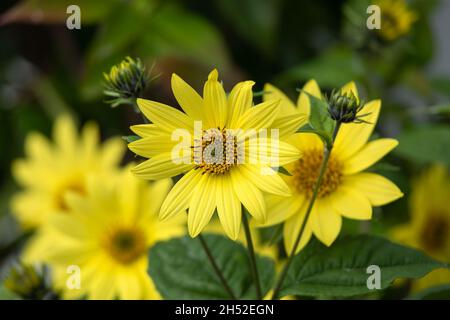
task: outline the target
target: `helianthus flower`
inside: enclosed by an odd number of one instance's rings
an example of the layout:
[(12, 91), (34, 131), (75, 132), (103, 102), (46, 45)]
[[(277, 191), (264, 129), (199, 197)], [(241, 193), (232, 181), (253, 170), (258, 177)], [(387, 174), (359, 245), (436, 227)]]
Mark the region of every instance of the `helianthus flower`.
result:
[[(337, 136), (318, 194), (317, 198), (307, 222), (297, 250), (301, 249), (309, 240), (313, 233), (325, 245), (330, 246), (339, 234), (343, 217), (360, 220), (369, 220), (372, 216), (372, 206), (380, 206), (395, 200), (403, 195), (401, 191), (389, 180), (377, 174), (363, 171), (379, 160), (399, 143), (393, 139), (380, 139), (368, 141), (377, 121), (381, 105), (381, 100), (374, 100), (367, 103), (358, 114), (365, 121), (361, 123), (343, 123)], [(284, 222), (284, 243), (287, 252), (291, 252), (301, 225), (305, 217), (306, 210), (316, 180), (323, 157), (324, 144), (317, 135), (310, 133), (298, 133), (285, 138), (287, 142), (296, 146), (302, 153), (302, 159), (284, 166), (292, 175), (282, 177), (293, 191), (293, 195), (289, 197), (279, 197), (275, 195), (268, 195), (267, 202), (268, 218), (265, 225), (272, 225)], [(295, 106), (282, 92), (270, 85), (265, 86), (265, 100), (282, 99), (282, 110), (291, 113), (310, 113), (309, 97), (302, 91)], [(304, 86), (303, 90), (316, 97), (323, 98), (316, 81), (311, 80)], [(358, 94), (355, 84), (351, 82), (342, 88), (340, 92), (347, 93), (351, 92), (359, 100)]]
[(390, 41), (394, 40), (406, 34), (410, 31), (412, 25), (417, 19), (416, 13), (409, 9), (407, 4), (405, 0), (377, 0), (374, 4), (379, 6), (381, 13), (381, 26), (377, 31), (379, 35), (383, 40)]
[(25, 140), (25, 158), (16, 160), (12, 167), (12, 173), (16, 180), (23, 190), (13, 197), (11, 205), (14, 215), (25, 229), (36, 228), (45, 223), (52, 214), (67, 211), (67, 207), (64, 200), (64, 196), (67, 191), (76, 192), (83, 195), (87, 176), (92, 172), (107, 174), (114, 171), (121, 159), (125, 147), (120, 138), (114, 138), (107, 141), (102, 145), (99, 144), (99, 135), (97, 126), (92, 123), (86, 124), (79, 136), (74, 124), (70, 118), (66, 116), (58, 118), (54, 127), (53, 136), (54, 144), (40, 133), (31, 133)]
[[(25, 261), (50, 263), (59, 273), (56, 277), (64, 294), (71, 297), (86, 295), (91, 299), (159, 299), (159, 295), (147, 273), (148, 265), (148, 250), (156, 243), (184, 233), (184, 214), (165, 222), (160, 221), (157, 214), (164, 198), (173, 184), (169, 178), (148, 184), (144, 181), (136, 178), (130, 173), (130, 167), (126, 167), (116, 178), (111, 175), (106, 178), (94, 175), (89, 177), (84, 196), (73, 192), (65, 194), (69, 214), (52, 216), (47, 226), (40, 230), (39, 238), (24, 255)], [(65, 285), (69, 275), (63, 278), (61, 272), (74, 265), (81, 269), (80, 288), (71, 290)]]
[[(448, 205), (448, 197), (450, 193), (450, 175), (444, 166), (439, 165), (435, 165), (422, 174), (413, 184), (411, 196), (409, 200), (410, 206), (410, 222), (394, 229), (393, 234), (394, 239), (403, 243), (424, 251), (436, 259), (441, 261), (450, 263), (450, 209)], [(443, 284), (450, 283), (450, 271), (447, 269), (440, 269), (432, 272), (424, 277), (413, 282), (413, 291), (418, 291), (433, 286)]]
[[(133, 172), (139, 177), (152, 180), (170, 177), (185, 173), (170, 192), (162, 205), (160, 217), (165, 219), (188, 208), (188, 233), (193, 237), (197, 236), (208, 223), (216, 209), (221, 223), (227, 235), (232, 239), (236, 239), (239, 233), (242, 204), (255, 219), (263, 221), (267, 218), (263, 192), (285, 196), (291, 193), (285, 182), (271, 167), (276, 165), (271, 161), (266, 161), (264, 156), (278, 152), (277, 165), (281, 166), (299, 158), (299, 151), (289, 144), (269, 138), (265, 139), (248, 139), (255, 132), (269, 128), (277, 116), (279, 109), (279, 101), (267, 101), (252, 107), (252, 81), (245, 81), (237, 84), (227, 96), (222, 85), (218, 80), (218, 70), (213, 70), (209, 75), (203, 89), (203, 98), (176, 74), (172, 75), (172, 88), (174, 95), (184, 112), (157, 102), (141, 99), (137, 101), (140, 110), (153, 123), (133, 126), (130, 129), (143, 138), (129, 144), (129, 148), (137, 154), (150, 159), (133, 168)], [(174, 152), (178, 143), (172, 136), (182, 128), (188, 136), (187, 146), (192, 149), (194, 154), (179, 156)], [(292, 127), (292, 122), (302, 121), (303, 116), (293, 115), (284, 122)], [(217, 146), (217, 141), (221, 150), (216, 153), (212, 146)], [(201, 130), (196, 129), (199, 120), (201, 124)], [(230, 129), (238, 133), (229, 135)], [(278, 129), (285, 130), (281, 123)], [(257, 149), (257, 155), (251, 153)]]

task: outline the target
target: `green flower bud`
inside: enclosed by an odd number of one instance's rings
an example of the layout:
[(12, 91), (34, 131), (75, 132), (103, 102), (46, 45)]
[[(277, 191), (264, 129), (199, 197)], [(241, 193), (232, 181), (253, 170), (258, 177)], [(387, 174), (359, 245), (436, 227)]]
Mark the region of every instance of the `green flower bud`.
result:
[(361, 118), (367, 115), (358, 115), (359, 111), (364, 107), (364, 102), (360, 101), (354, 94), (353, 92), (344, 93), (340, 91), (333, 90), (327, 98), (328, 106), (328, 111), (332, 119), (339, 122), (344, 123), (348, 123), (355, 122), (355, 123), (366, 122)]
[(121, 104), (129, 104), (134, 105), (134, 100), (140, 96), (147, 86), (150, 81), (146, 71), (145, 67), (139, 58), (135, 60), (130, 57), (126, 57), (121, 63), (112, 67), (109, 74), (104, 73), (105, 85), (104, 93), (109, 99), (105, 102), (110, 103), (112, 107), (116, 107)]

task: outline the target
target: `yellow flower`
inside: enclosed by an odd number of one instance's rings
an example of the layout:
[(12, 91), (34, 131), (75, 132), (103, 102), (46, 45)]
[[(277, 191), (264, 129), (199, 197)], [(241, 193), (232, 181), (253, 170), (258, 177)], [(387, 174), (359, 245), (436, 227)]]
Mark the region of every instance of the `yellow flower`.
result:
[[(422, 174), (413, 184), (410, 200), (410, 222), (394, 229), (393, 234), (393, 238), (403, 243), (424, 251), (431, 256), (438, 260), (450, 263), (450, 209), (448, 203), (450, 192), (450, 175), (444, 166), (439, 165), (435, 165)], [(432, 272), (424, 277), (413, 282), (413, 291), (418, 291), (433, 286), (443, 284), (450, 283), (450, 271), (446, 269), (440, 269)]]
[(40, 133), (31, 133), (27, 138), (25, 144), (25, 152), (26, 158), (17, 160), (13, 163), (12, 172), (17, 182), (24, 189), (12, 199), (11, 205), (13, 213), (25, 229), (38, 227), (45, 223), (53, 213), (68, 211), (63, 197), (68, 190), (82, 194), (85, 192), (85, 184), (87, 176), (93, 172), (108, 174), (115, 169), (121, 158), (125, 147), (120, 138), (109, 139), (100, 147), (98, 129), (96, 125), (92, 123), (87, 124), (80, 135), (77, 134), (75, 125), (66, 115), (56, 121), (53, 134), (54, 144)]
[(378, 31), (378, 33), (382, 39), (389, 41), (395, 40), (397, 38), (406, 34), (410, 31), (412, 24), (417, 20), (417, 16), (414, 12), (409, 9), (407, 4), (405, 0), (377, 0), (374, 4), (378, 5), (380, 9), (381, 13), (381, 27)]
[[(278, 101), (271, 101), (252, 106), (252, 81), (239, 82), (227, 97), (222, 85), (218, 80), (218, 70), (213, 70), (209, 75), (203, 89), (203, 98), (176, 74), (172, 75), (172, 88), (174, 95), (184, 112), (157, 102), (141, 99), (137, 101), (139, 108), (153, 124), (133, 125), (130, 129), (143, 138), (129, 144), (129, 148), (137, 154), (150, 159), (136, 166), (132, 171), (139, 177), (152, 180), (170, 177), (186, 173), (175, 185), (162, 205), (160, 216), (163, 220), (188, 208), (188, 224), (189, 234), (193, 237), (197, 236), (208, 223), (216, 209), (221, 223), (227, 235), (232, 239), (238, 238), (241, 219), (241, 203), (255, 219), (263, 221), (267, 218), (263, 192), (272, 193), (284, 196), (291, 192), (282, 178), (272, 169), (273, 161), (264, 162), (264, 156), (257, 156), (265, 153), (272, 155), (275, 149), (278, 154), (278, 165), (283, 165), (299, 158), (299, 151), (287, 143), (274, 141), (270, 138), (264, 139), (247, 139), (255, 132), (269, 128), (278, 114)], [(190, 154), (181, 156), (173, 152), (179, 144), (172, 134), (179, 133), (181, 128), (188, 135), (187, 148), (189, 152), (193, 148), (194, 157)], [(300, 122), (304, 117), (295, 115), (290, 118)], [(214, 148), (218, 143), (221, 150), (216, 153)], [(196, 129), (197, 121), (201, 121), (201, 129)], [(229, 134), (229, 130), (238, 131), (235, 136)], [(242, 153), (245, 161), (237, 161)], [(258, 154), (251, 153), (256, 149)]]
[[(93, 175), (88, 178), (85, 196), (71, 192), (65, 194), (69, 214), (52, 216), (47, 226), (41, 229), (37, 239), (24, 255), (25, 261), (50, 263), (57, 271), (57, 285), (65, 295), (70, 297), (86, 295), (91, 299), (156, 299), (160, 297), (152, 281), (147, 273), (148, 265), (148, 250), (156, 243), (184, 233), (185, 215), (163, 222), (159, 220), (157, 214), (164, 198), (172, 186), (170, 178), (148, 184), (144, 181), (136, 178), (130, 173), (130, 167), (126, 167), (117, 177), (111, 175), (106, 179), (100, 176)], [(69, 266), (78, 266), (81, 272), (80, 289), (71, 289), (65, 286), (70, 275), (62, 276)]]
[[(358, 115), (370, 113), (362, 118), (368, 123), (343, 123), (338, 133), (322, 183), (316, 201), (306, 225), (298, 250), (305, 246), (313, 233), (320, 241), (329, 246), (334, 242), (341, 229), (342, 217), (361, 220), (369, 220), (372, 216), (372, 206), (380, 206), (400, 198), (403, 194), (392, 182), (377, 174), (363, 171), (379, 160), (399, 143), (393, 139), (381, 139), (368, 141), (377, 121), (381, 103), (378, 99), (367, 103)], [(317, 135), (309, 133), (297, 133), (284, 139), (298, 148), (302, 153), (302, 159), (284, 166), (293, 176), (284, 175), (283, 178), (293, 191), (293, 196), (284, 198), (273, 195), (267, 195), (268, 218), (265, 225), (272, 225), (284, 222), (284, 243), (287, 252), (291, 252), (301, 225), (305, 217), (306, 209), (322, 162), (324, 145)], [(265, 88), (266, 95), (265, 100), (282, 99), (282, 109), (286, 112), (296, 112), (309, 114), (310, 108), (308, 96), (302, 92), (299, 97), (296, 106), (277, 89), (269, 84)], [(303, 90), (317, 97), (323, 98), (316, 81), (311, 80), (304, 86)], [(355, 84), (351, 81), (340, 90), (345, 93), (352, 91), (356, 98), (359, 99)]]

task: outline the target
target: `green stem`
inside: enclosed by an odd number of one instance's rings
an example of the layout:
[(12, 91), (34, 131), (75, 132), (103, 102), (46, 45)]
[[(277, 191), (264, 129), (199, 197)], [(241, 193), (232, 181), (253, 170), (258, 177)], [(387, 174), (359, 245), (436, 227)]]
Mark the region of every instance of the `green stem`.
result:
[(256, 257), (253, 244), (251, 233), (248, 221), (246, 214), (246, 212), (242, 212), (242, 217), (244, 228), (247, 245), (248, 252), (249, 254), (250, 266), (255, 285), (256, 289), (257, 299), (262, 300), (262, 292), (261, 288), (259, 275), (256, 261)]
[(232, 300), (237, 300), (237, 299), (228, 283), (225, 278), (223, 274), (217, 264), (205, 240), (201, 234), (198, 237), (203, 248), (212, 266), (222, 285)]
[[(318, 194), (327, 166), (330, 156), (333, 145), (329, 146), (330, 147), (324, 146), (324, 152), (323, 159), (319, 170), (319, 174), (313, 189), (313, 193), (307, 208), (306, 213), (297, 236), (293, 247), (291, 251), (287, 261), (282, 270), (277, 282), (272, 296), (272, 300), (278, 299), (279, 294), (283, 283), (294, 257), (301, 239), (303, 233)], [(333, 144), (336, 137), (340, 127), (341, 123), (337, 121), (333, 134), (332, 138)]]

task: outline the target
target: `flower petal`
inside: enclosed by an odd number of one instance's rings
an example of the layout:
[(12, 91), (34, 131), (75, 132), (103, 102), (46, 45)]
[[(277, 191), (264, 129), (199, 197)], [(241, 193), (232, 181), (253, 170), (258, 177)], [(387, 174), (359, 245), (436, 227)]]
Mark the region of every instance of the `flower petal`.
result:
[(383, 157), (398, 145), (398, 140), (385, 138), (372, 141), (368, 143), (359, 151), (354, 155), (346, 160), (343, 170), (344, 174), (351, 174), (359, 172), (369, 167), (375, 163)]
[(155, 180), (172, 177), (187, 171), (193, 168), (194, 164), (178, 164), (174, 163), (171, 152), (159, 154), (146, 161), (143, 162), (135, 167), (131, 170), (135, 175), (143, 179), (151, 180)]
[(279, 100), (271, 100), (259, 104), (253, 107), (248, 109), (242, 116), (239, 120), (236, 129), (250, 130), (251, 129), (257, 131), (261, 129), (268, 129), (276, 118), (279, 111)]
[(162, 153), (166, 153), (170, 152), (177, 143), (176, 141), (172, 141), (170, 135), (166, 134), (162, 135), (154, 136), (150, 137), (146, 137), (132, 142), (128, 144), (128, 148), (133, 152), (138, 155), (143, 157), (150, 158)]
[(189, 118), (186, 114), (170, 106), (157, 102), (149, 100), (138, 98), (137, 103), (139, 108), (146, 117), (164, 131), (172, 133), (175, 129), (187, 129), (193, 132), (193, 120)]
[(199, 181), (197, 188), (193, 194), (189, 204), (188, 219), (188, 229), (191, 237), (196, 237), (209, 222), (214, 212), (216, 205), (216, 197), (218, 184), (218, 180), (213, 176), (208, 174), (204, 174)]
[(353, 155), (365, 145), (373, 131), (377, 121), (381, 106), (381, 100), (373, 100), (365, 105), (365, 107), (357, 114), (368, 114), (361, 119), (369, 123), (346, 123), (342, 124), (335, 141), (334, 148), (334, 152), (338, 152), (345, 159), (346, 159)]
[(283, 116), (295, 113), (297, 112), (296, 108), (293, 102), (280, 90), (276, 87), (272, 85), (267, 83), (264, 87), (264, 91), (263, 100), (264, 102), (271, 101), (280, 101), (279, 108), (280, 106), (280, 110), (279, 115)]
[(240, 118), (252, 105), (253, 101), (253, 95), (252, 88), (255, 83), (252, 81), (245, 81), (241, 82), (234, 86), (228, 98), (228, 107), (230, 111), (228, 114), (228, 119), (227, 123), (229, 128), (233, 128), (237, 125)]
[(234, 190), (240, 201), (251, 215), (256, 219), (264, 223), (266, 220), (266, 208), (264, 199), (262, 193), (254, 184), (243, 177), (239, 170), (231, 170), (231, 179), (233, 186)]
[(229, 175), (224, 175), (217, 178), (221, 186), (216, 190), (217, 208), (218, 215), (221, 223), (226, 233), (232, 240), (236, 240), (239, 234), (241, 217), (241, 204), (237, 195), (236, 195)]
[(269, 194), (265, 196), (266, 200), (267, 212), (267, 219), (264, 224), (259, 223), (255, 220), (252, 221), (253, 225), (258, 226), (271, 226), (283, 222), (291, 217), (296, 214), (300, 214), (300, 210), (305, 200), (302, 195), (297, 195), (289, 197), (278, 196), (276, 195)]
[(204, 86), (203, 96), (204, 100), (204, 110), (208, 124), (212, 128), (218, 128), (216, 127), (224, 128), (227, 118), (227, 101), (226, 94), (221, 83), (218, 80), (218, 73), (215, 68), (209, 75), (207, 80)]
[(279, 129), (279, 138), (287, 137), (295, 133), (296, 131), (307, 123), (307, 115), (300, 113), (293, 114), (284, 116), (276, 118), (273, 122), (271, 126), (271, 130), (275, 129)]
[(155, 124), (138, 124), (140, 125), (136, 125), (130, 126), (130, 129), (136, 134), (141, 137), (147, 137), (159, 135), (162, 133), (162, 129), (160, 128)]
[(271, 167), (279, 167), (294, 161), (301, 157), (301, 152), (294, 146), (283, 141), (272, 139), (265, 139), (253, 138), (255, 139), (250, 139), (246, 145), (245, 161), (248, 163), (255, 164), (254, 161), (259, 165), (267, 165)]
[(361, 193), (352, 188), (348, 187), (348, 185), (343, 185), (337, 190), (335, 194), (331, 196), (331, 202), (333, 207), (339, 214), (343, 216), (351, 219), (362, 220), (370, 220), (372, 216), (372, 208), (368, 199)]
[[(293, 249), (301, 227), (305, 218), (306, 208), (306, 204), (302, 209), (292, 216), (285, 222), (283, 230), (284, 241), (285, 249), (288, 255), (290, 255)], [(310, 218), (304, 227), (303, 232), (301, 236), (300, 241), (295, 253), (297, 253), (308, 243), (312, 235), (311, 222)]]
[(341, 92), (347, 94), (351, 92), (353, 93), (353, 94), (357, 99), (359, 102), (359, 97), (358, 90), (354, 81), (351, 81), (346, 84), (341, 88)]
[(276, 171), (269, 167), (260, 166), (252, 165), (240, 165), (238, 169), (244, 178), (246, 178), (254, 183), (257, 187), (263, 191), (268, 193), (275, 194), (283, 196), (288, 196), (292, 194), (288, 186), (285, 182)]
[(187, 115), (194, 120), (204, 120), (203, 111), (203, 100), (199, 94), (188, 84), (180, 77), (174, 73), (172, 75), (171, 82), (172, 90), (175, 97), (181, 107)]
[(313, 78), (312, 80), (310, 80), (303, 86), (302, 90), (303, 90), (300, 94), (297, 101), (297, 108), (298, 112), (305, 114), (309, 119), (310, 111), (310, 103), (308, 95), (304, 92), (306, 92), (317, 98), (322, 99), (322, 96), (321, 91), (317, 83)]
[(344, 177), (344, 184), (361, 192), (370, 202), (374, 206), (381, 206), (401, 198), (403, 194), (397, 186), (389, 180), (380, 175), (372, 173), (367, 173), (366, 172)]
[(311, 213), (311, 226), (314, 233), (317, 238), (323, 243), (327, 246), (330, 246), (338, 236), (341, 229), (342, 221), (341, 215), (331, 206), (329, 199), (325, 198), (322, 198), (315, 203)]
[(202, 176), (202, 170), (190, 170), (178, 181), (170, 191), (162, 204), (161, 209), (159, 215), (160, 219), (164, 220), (168, 219), (177, 214), (188, 208), (192, 193), (198, 184)]

